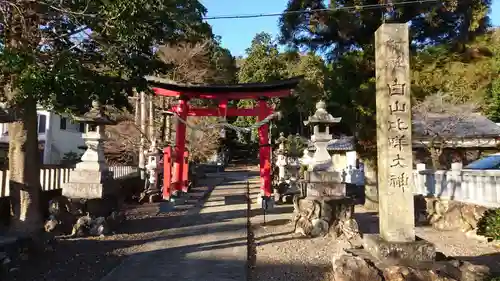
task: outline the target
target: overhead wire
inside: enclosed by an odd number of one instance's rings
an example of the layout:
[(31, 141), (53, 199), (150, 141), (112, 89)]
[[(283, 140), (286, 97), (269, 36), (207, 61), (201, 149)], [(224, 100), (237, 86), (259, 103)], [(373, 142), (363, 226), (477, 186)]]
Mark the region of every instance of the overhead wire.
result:
[(302, 10), (292, 11), (288, 11), (273, 13), (246, 14), (232, 15), (227, 15), (209, 16), (201, 18), (204, 20), (233, 19), (261, 18), (262, 17), (274, 17), (286, 15), (297, 14), (306, 14), (320, 12), (330, 12), (346, 10), (364, 10), (391, 7), (409, 5), (413, 4), (436, 3), (441, 1), (439, 0), (411, 0), (407, 1), (392, 3), (385, 3), (373, 4), (361, 5), (347, 6), (332, 8), (316, 9)]

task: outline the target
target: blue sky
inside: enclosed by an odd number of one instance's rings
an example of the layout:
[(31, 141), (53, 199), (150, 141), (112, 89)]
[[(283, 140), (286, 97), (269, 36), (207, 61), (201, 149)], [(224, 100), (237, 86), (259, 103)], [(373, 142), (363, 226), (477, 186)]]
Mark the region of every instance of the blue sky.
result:
[[(264, 17), (262, 18), (240, 19), (227, 19), (209, 20), (208, 22), (212, 25), (214, 33), (222, 37), (222, 43), (223, 47), (228, 48), (234, 56), (244, 55), (245, 49), (249, 47), (251, 41), (255, 34), (263, 31), (271, 34), (275, 36), (279, 33), (278, 26), (278, 17)], [(208, 10), (208, 16), (232, 15), (270, 13), (277, 13), (282, 12), (285, 8), (288, 0), (217, 0), (200, 0)], [(495, 26), (500, 26), (500, 0), (493, 0), (491, 17)]]

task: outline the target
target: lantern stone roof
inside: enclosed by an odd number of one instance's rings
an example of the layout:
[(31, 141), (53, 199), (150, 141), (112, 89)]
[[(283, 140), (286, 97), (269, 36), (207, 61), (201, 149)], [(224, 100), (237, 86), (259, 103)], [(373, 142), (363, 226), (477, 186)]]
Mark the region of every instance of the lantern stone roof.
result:
[(316, 111), (313, 116), (309, 116), (307, 121), (304, 121), (304, 125), (326, 124), (329, 124), (338, 123), (341, 121), (341, 117), (334, 117), (326, 111), (326, 105), (324, 101), (319, 101), (316, 105)]
[(104, 107), (98, 102), (93, 100), (92, 105), (92, 109), (81, 117), (74, 117), (75, 120), (81, 122), (90, 124), (101, 125), (116, 125), (117, 122), (113, 120), (107, 116), (104, 110)]

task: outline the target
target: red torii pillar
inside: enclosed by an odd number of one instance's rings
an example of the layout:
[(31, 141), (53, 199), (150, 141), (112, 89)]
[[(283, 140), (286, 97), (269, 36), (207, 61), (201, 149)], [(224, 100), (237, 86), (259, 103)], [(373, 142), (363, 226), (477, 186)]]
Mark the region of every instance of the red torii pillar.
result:
[[(187, 169), (184, 164), (184, 160), (186, 133), (186, 125), (181, 120), (177, 120), (177, 124), (175, 146), (175, 160), (173, 169), (174, 173), (173, 178), (174, 192), (182, 191), (187, 192), (187, 186), (188, 185), (184, 186), (183, 175), (183, 169)], [(179, 118), (185, 121), (187, 120), (188, 112), (189, 108), (187, 99), (181, 98), (177, 107), (177, 113), (179, 116)]]
[[(187, 116), (257, 116), (259, 121), (263, 120), (273, 113), (273, 109), (267, 105), (267, 99), (273, 97), (285, 97), (290, 95), (292, 88), (296, 87), (303, 77), (295, 77), (290, 79), (269, 83), (255, 83), (232, 85), (184, 85), (172, 84), (160, 78), (154, 77), (146, 77), (156, 95), (175, 97), (179, 97), (179, 104), (172, 109), (182, 120), (178, 120), (177, 124), (173, 181), (173, 190), (170, 189), (169, 175), (164, 175), (164, 199), (169, 199), (172, 192), (187, 191), (187, 184), (183, 179), (183, 170), (188, 168), (184, 163), (184, 157), (186, 138), (186, 124), (182, 122), (187, 120)], [(259, 136), (259, 143), (261, 187), (262, 196), (271, 196), (272, 192), (271, 183), (271, 162), (269, 140), (269, 125), (265, 124), (258, 128)], [(218, 108), (189, 108), (188, 101), (190, 98), (213, 99), (219, 100)], [(250, 99), (257, 99), (258, 103), (256, 108), (227, 108), (227, 101), (231, 99), (233, 100)]]
[[(218, 109), (204, 108), (189, 108), (186, 100), (180, 100), (179, 105), (172, 109), (183, 120), (187, 120), (187, 116), (257, 116), (259, 121), (263, 120), (273, 113), (273, 109), (267, 105), (266, 99), (260, 99), (256, 108), (227, 108), (227, 100), (222, 100), (219, 104)], [(271, 181), (271, 165), (269, 139), (269, 124), (264, 124), (258, 128), (259, 136), (259, 146), (261, 189), (264, 196), (271, 196), (272, 192)], [(175, 155), (173, 182), (173, 191), (187, 191), (187, 184), (183, 176), (186, 172), (187, 167), (184, 163), (186, 129), (186, 124), (179, 120), (177, 123)]]
[[(269, 133), (269, 124), (264, 124), (258, 128), (259, 138), (260, 178), (261, 176), (261, 190), (264, 196), (271, 196), (272, 192), (271, 181), (271, 161), (270, 156)], [(262, 121), (269, 115), (273, 112), (268, 106), (266, 100), (260, 99), (258, 102), (258, 121)]]

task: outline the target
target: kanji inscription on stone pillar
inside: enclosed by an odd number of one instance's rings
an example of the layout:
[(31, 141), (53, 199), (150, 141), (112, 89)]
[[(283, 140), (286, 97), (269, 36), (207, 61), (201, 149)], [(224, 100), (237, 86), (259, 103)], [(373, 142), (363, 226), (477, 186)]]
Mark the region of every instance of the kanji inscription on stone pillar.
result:
[(413, 185), (412, 175), (413, 165), (411, 140), (412, 136), (410, 86), (409, 45), (409, 29), (407, 24), (391, 24), (381, 24), (375, 34), (376, 50), (376, 86), (378, 169), (380, 236), (387, 241), (394, 242), (407, 242), (415, 240)]

